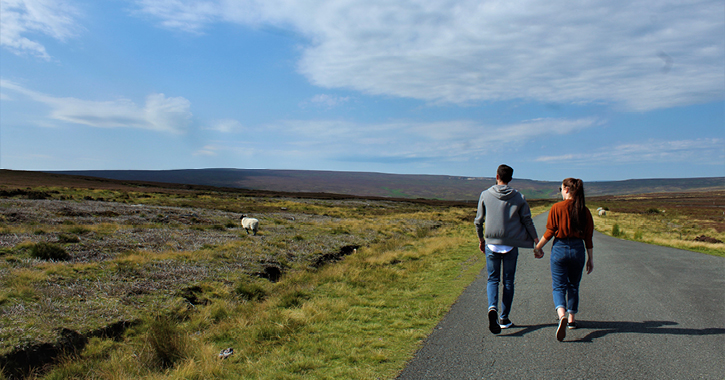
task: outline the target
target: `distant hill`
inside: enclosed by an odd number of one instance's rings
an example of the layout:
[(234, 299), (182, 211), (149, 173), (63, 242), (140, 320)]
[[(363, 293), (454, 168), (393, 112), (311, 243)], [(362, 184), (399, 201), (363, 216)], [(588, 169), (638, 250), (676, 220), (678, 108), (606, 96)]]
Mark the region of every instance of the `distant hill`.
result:
[[(438, 199), (443, 200), (477, 200), (482, 190), (495, 184), (495, 179), (488, 177), (469, 177), (434, 175), (410, 175), (358, 172), (245, 169), (189, 169), (153, 171), (140, 170), (64, 171), (50, 171), (45, 173), (88, 176), (116, 180), (154, 182), (286, 192), (330, 193), (361, 196)], [(662, 179), (635, 179), (618, 181), (585, 182), (586, 196), (637, 194), (644, 193), (725, 190), (725, 177)], [(554, 198), (558, 196), (559, 181), (539, 181), (514, 178), (510, 185), (520, 191), (529, 199)]]

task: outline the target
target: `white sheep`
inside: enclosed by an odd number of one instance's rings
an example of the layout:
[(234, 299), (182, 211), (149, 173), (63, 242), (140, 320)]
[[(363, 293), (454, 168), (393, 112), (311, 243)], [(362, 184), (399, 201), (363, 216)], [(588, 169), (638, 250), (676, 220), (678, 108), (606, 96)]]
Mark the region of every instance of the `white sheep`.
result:
[(606, 210), (602, 209), (601, 208), (598, 212), (598, 215), (601, 216), (605, 216), (606, 214)]
[(255, 218), (250, 218), (246, 216), (248, 215), (242, 215), (241, 218), (241, 225), (249, 235), (249, 232), (250, 228), (255, 236), (256, 236), (258, 229), (259, 224), (259, 220)]

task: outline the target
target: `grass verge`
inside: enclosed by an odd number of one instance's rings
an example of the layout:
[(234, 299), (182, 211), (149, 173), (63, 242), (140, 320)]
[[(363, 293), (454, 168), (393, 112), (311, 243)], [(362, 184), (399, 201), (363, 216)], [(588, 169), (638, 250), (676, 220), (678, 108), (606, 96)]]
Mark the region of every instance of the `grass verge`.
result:
[[(0, 253), (0, 341), (3, 349), (0, 364), (4, 376), (52, 379), (84, 379), (335, 378), (366, 379), (395, 377), (466, 286), (486, 264), (477, 248), (472, 222), (475, 209), (383, 201), (339, 200), (241, 199), (265, 223), (259, 237), (247, 237), (233, 221), (239, 200), (223, 194), (178, 196), (132, 194), (132, 198), (161, 206), (131, 205), (108, 199), (126, 199), (122, 194), (91, 194), (78, 201), (77, 194), (61, 189), (45, 200), (6, 199), (0, 205), (0, 234), (4, 239)], [(222, 361), (217, 354), (230, 347), (235, 353)], [(42, 357), (42, 361), (22, 365), (23, 359)]]
[[(275, 284), (265, 283), (267, 297), (257, 302), (227, 298), (193, 309), (166, 310), (164, 318), (156, 318), (128, 331), (123, 342), (95, 340), (76, 356), (66, 358), (44, 378), (98, 378), (121, 379), (139, 378), (316, 379), (363, 379), (394, 378), (463, 290), (483, 268), (485, 261), (472, 238), (471, 227), (466, 224), (442, 228), (431, 236), (420, 239), (399, 240), (398, 244), (382, 243), (363, 248), (339, 262), (316, 270), (291, 273)], [(225, 360), (217, 359), (217, 353), (230, 346), (236, 353)]]
[(698, 237), (705, 236), (711, 239), (725, 241), (725, 233), (711, 227), (694, 217), (685, 215), (672, 215), (653, 209), (653, 211), (642, 213), (607, 211), (606, 215), (601, 216), (593, 209), (592, 213), (596, 230), (605, 234), (622, 239), (644, 242), (645, 243), (694, 251), (717, 256), (725, 257), (725, 244), (702, 241), (696, 241)]

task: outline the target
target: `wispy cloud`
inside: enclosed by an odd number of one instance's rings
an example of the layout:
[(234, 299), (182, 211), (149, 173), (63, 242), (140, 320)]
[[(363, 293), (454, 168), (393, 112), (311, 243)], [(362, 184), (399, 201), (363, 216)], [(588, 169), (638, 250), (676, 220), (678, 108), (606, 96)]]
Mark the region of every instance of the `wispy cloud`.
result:
[(342, 97), (333, 95), (323, 94), (319, 94), (314, 96), (309, 100), (302, 103), (301, 106), (306, 107), (304, 106), (310, 105), (328, 108), (332, 108), (348, 102), (350, 99), (350, 97)]
[(725, 4), (718, 0), (667, 2), (598, 0), (575, 4), (559, 0), (535, 3), (522, 1), (443, 1), (413, 0), (401, 2), (374, 0), (334, 0), (326, 1), (254, 0), (239, 2), (220, 0), (195, 1), (185, 0), (137, 0), (140, 11), (159, 19), (163, 26), (198, 33), (211, 23), (228, 22), (254, 26), (267, 25), (294, 30), (309, 39), (299, 62), (299, 70), (314, 84), (324, 88), (350, 88), (367, 93), (413, 98), (434, 102), (465, 103), (511, 99), (569, 103), (609, 103), (640, 111), (719, 100), (725, 95), (725, 54), (723, 43)]
[(221, 119), (223, 120), (218, 120), (214, 122), (209, 126), (203, 129), (218, 131), (216, 132), (228, 133), (239, 132), (244, 128), (240, 122), (236, 120), (232, 119)]
[(29, 54), (49, 61), (51, 57), (47, 52), (44, 45), (26, 36), (39, 33), (63, 42), (68, 38), (75, 36), (82, 28), (75, 20), (81, 15), (77, 8), (67, 1), (63, 0), (0, 0), (0, 31), (0, 45), (16, 54)]
[(556, 163), (566, 162), (574, 165), (582, 165), (598, 164), (602, 165), (613, 164), (626, 164), (676, 162), (697, 164), (722, 165), (725, 160), (725, 140), (718, 138), (701, 138), (703, 139), (669, 141), (657, 140), (651, 140), (639, 143), (629, 143), (606, 147), (601, 147), (592, 152), (580, 153), (571, 153), (554, 156), (541, 156), (535, 160), (539, 162)]
[(347, 160), (368, 161), (373, 162), (435, 160), (456, 161), (484, 155), (506, 149), (508, 144), (514, 143), (518, 146), (543, 136), (570, 134), (599, 125), (599, 120), (591, 118), (583, 119), (536, 119), (508, 125), (488, 125), (468, 120), (463, 120), (444, 122), (416, 122), (402, 121), (374, 124), (367, 124), (335, 120), (284, 121), (264, 128), (289, 139), (285, 146), (320, 152)]
[(206, 145), (193, 153), (194, 156), (217, 156), (220, 149), (224, 149), (214, 145)]
[(191, 123), (190, 101), (182, 97), (167, 97), (163, 94), (151, 94), (147, 96), (145, 105), (142, 107), (127, 99), (120, 99), (112, 101), (91, 101), (68, 97), (55, 97), (31, 90), (9, 81), (0, 80), (0, 87), (26, 96), (32, 100), (49, 106), (51, 110), (49, 115), (51, 119), (77, 124), (100, 128), (109, 128), (124, 127), (146, 129), (164, 132), (180, 133), (185, 132)]
[[(144, 13), (150, 14), (161, 19), (161, 25), (168, 28), (179, 29), (187, 32), (200, 33), (204, 26), (218, 19), (223, 13), (224, 8), (214, 2), (206, 1), (164, 0), (137, 0), (136, 3), (138, 3)], [(243, 2), (236, 5), (243, 6)]]

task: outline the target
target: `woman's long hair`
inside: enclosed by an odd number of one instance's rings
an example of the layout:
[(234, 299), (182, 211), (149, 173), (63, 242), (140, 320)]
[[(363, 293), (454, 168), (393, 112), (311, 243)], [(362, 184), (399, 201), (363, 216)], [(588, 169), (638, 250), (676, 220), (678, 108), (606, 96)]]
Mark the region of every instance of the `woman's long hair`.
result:
[(569, 216), (572, 230), (583, 234), (587, 224), (586, 215), (586, 208), (583, 182), (581, 179), (571, 178), (567, 178), (563, 180), (563, 185), (568, 188), (572, 196), (572, 201), (569, 207)]

